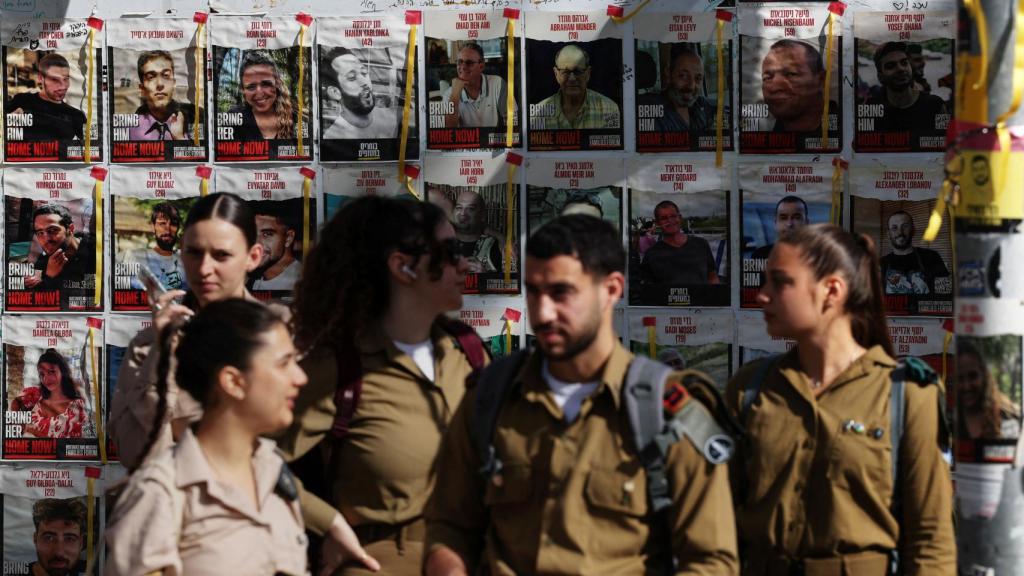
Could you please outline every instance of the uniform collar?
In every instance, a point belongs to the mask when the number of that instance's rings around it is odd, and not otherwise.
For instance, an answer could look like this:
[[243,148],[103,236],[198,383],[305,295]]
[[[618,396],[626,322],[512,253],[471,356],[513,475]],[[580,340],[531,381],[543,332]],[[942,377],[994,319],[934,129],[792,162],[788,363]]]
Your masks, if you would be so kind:
[[[853,362],[837,376],[834,382],[825,390],[824,394],[838,387],[867,375],[879,367],[888,368],[895,368],[896,362],[884,350],[882,346],[876,345],[870,348]],[[783,356],[779,366],[781,373],[800,392],[812,396],[809,379],[800,364],[796,346]]]
[[[358,345],[361,354],[367,356],[384,354],[389,362],[393,362],[398,364],[415,375],[422,375],[422,372],[416,364],[414,360],[395,346],[393,339],[387,334],[381,323],[375,323],[366,330],[358,339]],[[442,329],[437,320],[432,325],[430,331],[430,338],[434,346],[434,356],[437,362],[440,362],[448,351],[456,347],[455,339]]]
[[[617,410],[620,406],[622,389],[628,367],[635,356],[616,341],[611,354],[605,364],[600,375],[598,388],[595,392],[595,396],[608,391],[611,395]],[[549,388],[542,376],[542,367],[543,355],[538,351],[534,351],[516,378],[515,385],[521,388],[524,397],[530,400],[538,400],[542,396],[549,396]]]

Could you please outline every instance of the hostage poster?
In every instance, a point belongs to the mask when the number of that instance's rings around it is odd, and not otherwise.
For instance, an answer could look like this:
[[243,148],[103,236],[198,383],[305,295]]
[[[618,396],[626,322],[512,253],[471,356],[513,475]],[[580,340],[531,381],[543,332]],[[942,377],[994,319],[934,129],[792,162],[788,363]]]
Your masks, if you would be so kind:
[[120,18],[110,20],[107,27],[110,96],[111,158],[113,162],[205,162],[208,158],[208,145],[206,111],[207,81],[206,64],[207,60],[206,39],[197,37],[198,24],[190,20],[179,18]]
[[623,150],[623,27],[617,24],[604,12],[531,12],[526,30],[526,64],[530,74],[526,85],[529,125],[529,149],[533,151],[556,150]]
[[[740,54],[740,152],[746,154],[826,153],[839,151],[842,143],[842,49],[841,24],[834,24],[831,73],[826,75],[825,65],[828,59],[826,30],[828,13],[828,3],[806,3],[798,4],[772,3],[754,7],[740,6],[739,12]],[[827,141],[822,140],[822,120],[826,121]]]
[[[152,316],[148,314],[115,314],[108,317],[106,322],[105,345],[105,352],[106,372],[104,398],[103,402],[105,422],[109,422],[111,405],[116,389],[118,377],[122,363],[131,341],[137,334],[152,326]],[[108,460],[118,460],[116,442],[107,434],[107,454]]]
[[216,171],[217,192],[230,192],[246,200],[255,218],[258,242],[263,248],[262,260],[256,268],[249,273],[247,287],[254,296],[261,300],[290,299],[293,287],[300,275],[304,258],[314,242],[317,223],[316,201],[311,188],[309,197],[304,197],[305,168],[287,167],[258,169],[222,168]]
[[949,316],[953,314],[953,253],[949,218],[945,219],[934,242],[924,242],[922,237],[944,178],[942,166],[938,162],[898,163],[855,163],[851,169],[851,205],[853,231],[866,234],[874,239],[880,256],[881,275],[887,315],[928,315]]
[[683,311],[630,311],[628,320],[629,348],[634,354],[647,356],[666,364],[676,370],[692,369],[702,371],[710,377],[719,390],[723,390],[731,374],[733,329],[732,313],[726,310],[705,310],[696,309]]
[[[641,12],[633,19],[635,40],[636,148],[638,152],[711,151],[717,148],[719,104],[722,108],[721,131],[723,151],[733,150],[732,97],[732,23],[727,24],[723,32],[722,61],[718,61],[717,20],[714,10],[698,13],[675,13]],[[718,93],[719,74],[724,82],[724,92]]]
[[[428,108],[427,144],[429,149],[467,149],[521,147],[521,132],[519,95],[522,87],[520,68],[522,57],[519,41],[523,33],[523,18],[513,19],[515,39],[511,46],[506,33],[507,21],[502,10],[480,10],[460,9],[456,11],[429,11],[425,13],[426,51],[426,69]],[[507,146],[508,126],[512,125],[512,144]],[[514,66],[511,78],[509,74],[510,63]]]
[[88,169],[67,170],[56,168],[35,169],[19,168],[6,170],[4,174],[4,205],[8,225],[4,239],[6,273],[5,311],[78,311],[99,310],[103,309],[103,298],[95,289],[103,270],[96,264],[100,260],[98,236],[104,232],[96,226],[97,216],[104,207],[95,205],[95,180]]
[[191,207],[199,197],[201,180],[194,167],[156,166],[152,167],[115,167],[110,171],[111,235],[111,249],[113,268],[111,277],[112,295],[112,310],[117,311],[138,311],[150,309],[149,295],[140,275],[140,269],[144,267],[157,279],[165,290],[188,290],[189,286],[182,263],[181,252],[183,226]]
[[517,308],[489,305],[466,304],[460,311],[451,313],[460,321],[472,327],[483,341],[485,347],[492,358],[506,356],[520,349],[522,326],[522,310]]
[[795,341],[768,334],[766,322],[760,312],[742,312],[737,315],[739,355],[740,366],[758,359],[785,353],[796,345]]
[[[304,35],[304,45],[299,47],[301,24],[293,18],[279,17],[218,17],[210,19],[209,32],[213,55],[215,158],[218,162],[255,161],[309,161],[312,157],[313,141],[311,128],[312,92],[311,41],[314,33],[310,28]],[[300,74],[304,78],[301,87],[299,83]]]
[[4,315],[2,324],[4,340],[3,369],[5,390],[2,458],[13,460],[96,460],[100,459],[96,417],[100,408],[103,368],[103,339],[102,320],[84,316],[38,315]]
[[739,165],[739,181],[741,205],[741,307],[760,307],[756,298],[763,283],[767,260],[778,237],[787,230],[810,224],[828,223],[832,204],[832,166],[822,162],[794,163],[780,161],[764,163],[747,163]]
[[455,230],[461,253],[467,259],[468,267],[464,293],[496,293],[515,294],[519,292],[520,275],[519,266],[519,175],[509,187],[506,154],[501,154],[494,157],[432,155],[426,160],[424,180],[427,201],[437,204],[447,215]]
[[622,161],[617,159],[545,158],[532,158],[527,161],[527,237],[557,216],[572,214],[588,214],[608,221],[621,231],[622,201],[624,178]]
[[956,14],[952,12],[870,12],[856,11],[854,15],[856,105],[854,151],[865,152],[940,151],[945,149],[945,135],[953,110],[953,103]]
[[[345,203],[353,199],[364,196],[383,196],[419,200],[406,187],[398,176],[398,163],[380,163],[378,164],[352,164],[323,166],[321,170],[324,194],[325,212],[324,222],[329,221]],[[413,190],[420,194],[417,188],[418,182],[412,182]]]
[[91,67],[87,48],[90,28],[86,19],[41,20],[19,20],[6,17],[0,27],[5,82],[3,89],[4,111],[4,154],[7,162],[80,162],[86,159],[86,134],[89,138],[89,160],[96,163],[103,160],[103,125],[101,121],[103,94],[102,54],[103,32],[95,32]]
[[412,98],[406,102],[407,53],[410,27],[401,13],[391,14],[378,13],[365,17],[327,17],[318,19],[317,32],[319,75],[320,158],[323,162],[398,160],[404,109],[408,110],[407,159],[418,158],[419,140],[416,74],[413,75]]
[[631,160],[628,165],[629,181],[629,261],[629,304],[635,306],[728,306],[730,302],[730,272],[729,193],[731,178],[727,170],[714,167],[713,162],[682,161],[676,158],[643,157]]

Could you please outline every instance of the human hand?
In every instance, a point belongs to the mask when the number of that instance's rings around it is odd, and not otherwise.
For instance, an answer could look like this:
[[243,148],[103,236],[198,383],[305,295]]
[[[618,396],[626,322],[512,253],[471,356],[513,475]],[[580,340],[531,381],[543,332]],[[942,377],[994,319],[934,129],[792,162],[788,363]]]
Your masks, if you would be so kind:
[[37,271],[36,273],[29,275],[24,278],[25,287],[29,289],[33,288],[39,285],[42,281],[41,274]]
[[357,537],[351,527],[339,512],[335,517],[325,536],[321,552],[321,559],[320,576],[330,576],[344,563],[352,560],[356,560],[371,571],[376,572],[380,570],[380,564],[363,549]]
[[46,276],[53,278],[58,277],[68,262],[68,257],[64,250],[65,249],[58,249],[50,255],[45,271]]
[[169,290],[152,299],[152,293],[150,293],[152,307],[153,321],[153,325],[158,334],[162,333],[165,327],[173,322],[179,322],[185,320],[193,315],[193,311],[187,307],[176,302],[175,299],[183,297],[186,293],[184,290]]
[[185,139],[185,118],[183,112],[179,110],[168,119],[168,124],[172,139],[179,140]]
[[452,79],[451,86],[451,97],[453,101],[457,101],[465,88],[466,84],[461,78],[457,77]]

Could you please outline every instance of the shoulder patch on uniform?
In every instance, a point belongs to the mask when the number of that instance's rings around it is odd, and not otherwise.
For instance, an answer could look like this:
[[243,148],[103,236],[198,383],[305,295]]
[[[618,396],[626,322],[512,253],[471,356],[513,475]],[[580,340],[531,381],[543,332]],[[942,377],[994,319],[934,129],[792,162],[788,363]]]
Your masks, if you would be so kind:
[[669,426],[675,429],[679,437],[685,436],[700,453],[710,462],[714,464],[720,464],[729,460],[735,451],[735,440],[715,419],[709,411],[699,402],[687,402],[678,413],[671,417]]
[[735,450],[735,443],[734,439],[727,435],[721,434],[715,434],[708,438],[704,445],[703,452],[706,459],[715,464],[720,464],[728,461],[732,456]]

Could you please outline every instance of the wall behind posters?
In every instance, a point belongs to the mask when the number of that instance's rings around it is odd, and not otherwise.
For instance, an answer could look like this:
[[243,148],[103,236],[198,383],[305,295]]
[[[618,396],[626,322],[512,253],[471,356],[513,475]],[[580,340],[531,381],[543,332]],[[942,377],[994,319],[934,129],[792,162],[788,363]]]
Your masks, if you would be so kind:
[[[674,56],[695,49],[705,61],[704,77],[697,81],[713,116],[719,69],[727,70],[724,137],[738,144],[744,99],[761,101],[761,71],[756,61],[745,67],[740,55],[740,20],[768,9],[784,19],[826,6],[827,2],[763,2],[696,0],[653,0],[638,13],[647,16],[618,23],[602,16],[611,3],[630,15],[641,0],[173,0],[0,0],[0,19],[49,19],[97,17],[105,19],[184,18],[188,30],[195,11],[212,12],[211,21],[223,16],[291,18],[296,13],[366,19],[400,18],[407,9],[429,12],[417,32],[415,120],[407,160],[423,169],[410,185],[416,194],[425,199],[431,159],[500,159],[504,148],[428,151],[429,95],[436,80],[427,67],[431,19],[475,12],[498,12],[491,20],[504,39],[504,7],[520,9],[514,90],[518,114],[516,153],[526,158],[516,173],[514,257],[522,258],[528,232],[547,217],[531,222],[531,212],[551,214],[573,203],[617,221],[630,256],[639,258],[643,231],[654,226],[647,195],[661,194],[678,202],[684,230],[708,240],[721,297],[700,299],[700,290],[686,288],[682,298],[664,298],[664,306],[628,305],[645,300],[628,292],[616,312],[615,323],[624,343],[640,354],[649,350],[643,319],[655,316],[655,326],[666,326],[683,358],[695,366],[712,366],[720,385],[746,360],[787,349],[787,342],[764,338],[760,312],[740,307],[744,273],[744,254],[755,247],[743,233],[744,202],[739,174],[789,164],[814,165],[813,174],[831,175],[835,156],[850,162],[842,174],[841,221],[846,227],[871,233],[887,252],[894,243],[886,228],[893,210],[906,209],[917,228],[912,244],[917,247],[927,218],[925,198],[934,198],[941,175],[923,178],[907,171],[941,164],[941,154],[920,143],[909,146],[896,128],[878,129],[878,138],[862,137],[873,145],[854,148],[854,138],[867,132],[870,125],[856,122],[878,112],[857,107],[880,97],[874,55],[888,39],[923,45],[924,78],[931,91],[951,109],[952,41],[956,25],[956,0],[934,0],[924,3],[884,0],[852,0],[835,27],[838,67],[828,99],[840,105],[840,152],[777,155],[740,153],[741,146],[725,146],[723,166],[715,167],[714,147],[705,146],[715,127],[705,123],[700,144],[676,146],[696,152],[637,153],[638,106],[671,103],[666,84]],[[529,104],[556,90],[555,62],[530,66],[531,15],[542,12],[590,14],[621,47],[621,69],[608,69],[604,58],[589,63],[598,70],[593,87],[613,97],[621,112],[621,150],[575,149],[536,151],[529,146]],[[406,195],[393,154],[363,150],[372,161],[330,162],[322,159],[319,138],[325,131],[319,110],[336,108],[340,101],[321,77],[321,42],[316,19],[303,40],[314,51],[304,72],[313,82],[303,107],[313,130],[304,143],[313,150],[312,161],[271,163],[286,179],[302,168],[311,168],[316,177],[311,183],[312,227],[326,221],[347,198],[361,194]],[[106,361],[96,362],[103,374],[75,374],[78,384],[99,387],[100,406],[88,414],[105,414],[114,383],[113,372],[127,336],[146,321],[146,312],[112,314],[116,257],[112,251],[116,183],[131,179],[108,177],[103,192],[104,239],[102,311],[48,313],[54,322],[93,320],[100,332],[90,344]],[[501,354],[530,341],[524,295],[517,289],[510,293],[467,294],[462,317],[485,330],[493,352]],[[400,117],[405,78],[379,64],[371,73],[377,105]],[[716,8],[729,9],[736,17],[724,27],[726,67],[717,58],[713,30],[700,28],[708,18],[684,16],[713,14]],[[109,164],[111,131],[107,85],[101,94],[104,167],[116,172],[123,166]],[[215,143],[215,88],[211,80],[202,95],[209,141]],[[679,167],[661,188],[652,184],[633,189],[640,173]],[[501,42],[483,41],[487,74],[504,73],[505,60],[493,51]],[[894,202],[858,220],[850,196]],[[5,237],[22,238],[30,226],[5,212]],[[215,161],[208,189],[217,191],[217,170],[255,170],[256,166]],[[944,317],[921,319],[912,314],[900,316],[898,326],[917,323],[932,332]],[[72,470],[76,478],[89,463],[63,461],[37,464],[51,470]],[[636,27],[677,21],[677,39],[666,38],[667,30],[638,33]],[[800,175],[786,176],[780,168],[779,182],[798,196],[806,187]],[[488,225],[506,235],[498,208],[488,207]],[[944,129],[942,111],[927,117],[929,136]],[[109,444],[104,476],[116,475],[120,468]],[[949,261],[948,231],[943,245],[929,247]],[[826,38],[819,25],[818,38],[800,38],[823,49]],[[713,335],[721,350],[694,339],[701,335]],[[149,222],[141,212],[133,226],[143,231]],[[17,168],[43,172],[55,166],[44,164]],[[404,46],[404,31],[390,33],[391,40]],[[25,256],[33,247],[18,241],[18,255]],[[808,218],[819,221],[825,212],[816,206]],[[23,368],[29,357],[4,358]],[[187,172],[198,165],[183,162],[174,169]],[[142,163],[137,169],[160,170],[160,165]],[[723,184],[700,188],[709,177]],[[96,35],[97,47],[104,47],[104,32]],[[81,168],[81,164],[61,164],[63,170]],[[495,182],[505,182],[503,163]],[[862,186],[858,181],[895,183]],[[637,39],[645,56],[637,56]]]

